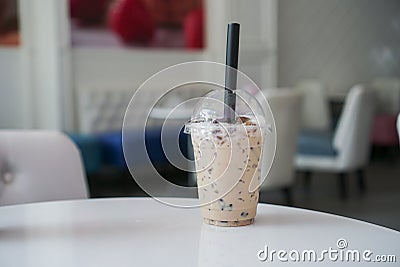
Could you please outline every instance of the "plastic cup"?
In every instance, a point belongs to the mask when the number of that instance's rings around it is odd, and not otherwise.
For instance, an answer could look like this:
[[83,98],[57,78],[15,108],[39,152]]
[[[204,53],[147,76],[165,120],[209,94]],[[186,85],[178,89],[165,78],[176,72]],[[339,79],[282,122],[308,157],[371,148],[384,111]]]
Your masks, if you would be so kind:
[[256,215],[261,177],[262,153],[266,127],[261,108],[255,99],[244,91],[238,93],[235,123],[226,123],[221,119],[223,106],[222,100],[223,92],[219,91],[213,91],[206,96],[197,106],[191,120],[187,125],[186,131],[190,133],[194,152],[199,201],[201,205],[201,212],[205,223],[220,226],[242,226],[252,224]]

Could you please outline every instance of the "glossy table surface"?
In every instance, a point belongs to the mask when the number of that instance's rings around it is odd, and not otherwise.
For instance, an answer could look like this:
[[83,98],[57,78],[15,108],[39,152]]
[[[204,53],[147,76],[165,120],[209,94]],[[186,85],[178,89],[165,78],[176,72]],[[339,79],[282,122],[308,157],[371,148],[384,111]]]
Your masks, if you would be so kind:
[[[149,198],[116,198],[50,202],[0,207],[0,266],[176,266],[256,266],[285,265],[302,266],[351,265],[366,266],[362,254],[367,250],[366,259],[375,260],[377,255],[396,257],[396,263],[377,263],[378,266],[398,266],[400,261],[400,234],[396,231],[355,220],[323,213],[275,205],[259,204],[255,223],[249,226],[234,228],[223,228],[202,224],[200,209],[176,208],[165,205]],[[351,262],[352,257],[343,256],[350,250],[358,250],[361,256],[360,262]],[[311,263],[313,256],[309,250],[315,251],[316,262]]]

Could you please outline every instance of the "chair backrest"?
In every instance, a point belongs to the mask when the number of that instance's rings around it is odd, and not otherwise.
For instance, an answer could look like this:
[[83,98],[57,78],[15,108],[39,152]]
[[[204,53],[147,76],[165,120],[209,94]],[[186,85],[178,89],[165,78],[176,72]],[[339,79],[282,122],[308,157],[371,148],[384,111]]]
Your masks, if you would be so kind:
[[6,205],[44,201],[88,198],[87,192],[86,181],[79,151],[69,138],[60,132],[50,131],[14,131],[2,130],[0,133],[0,205]]
[[334,135],[333,144],[339,155],[339,165],[346,169],[359,168],[366,165],[369,159],[370,145],[370,139],[375,106],[374,97],[374,93],[372,90],[368,90],[362,85],[356,85],[350,89],[350,91],[346,97],[344,107],[339,119],[339,121]]
[[[126,109],[133,94],[132,90],[132,86],[127,85],[115,86],[91,86],[81,86],[78,91],[78,100],[77,98],[78,107],[77,116],[80,132],[89,134],[96,133],[117,131],[121,131],[124,116]],[[145,104],[147,99],[142,99]],[[137,110],[141,112],[140,106]]]
[[300,92],[304,95],[303,100],[302,116],[301,117],[302,124],[301,127],[305,129],[322,130],[330,130],[331,124],[330,114],[329,110],[329,106],[326,94],[322,84],[316,80],[303,80],[297,84],[294,88],[295,90]]
[[[266,181],[262,185],[261,189],[268,189],[281,188],[292,184],[294,180],[294,160],[297,148],[297,139],[300,127],[300,122],[302,98],[301,93],[288,89],[268,89],[261,92],[267,100],[272,110],[276,126],[277,136],[277,142],[274,162],[269,173]],[[267,172],[266,168],[262,168],[261,173],[263,178]],[[263,102],[262,97],[258,94],[258,98],[262,104]]]
[[377,112],[379,113],[396,114],[400,112],[400,79],[396,78],[375,78],[371,83],[371,88],[375,91],[377,99],[376,104]]

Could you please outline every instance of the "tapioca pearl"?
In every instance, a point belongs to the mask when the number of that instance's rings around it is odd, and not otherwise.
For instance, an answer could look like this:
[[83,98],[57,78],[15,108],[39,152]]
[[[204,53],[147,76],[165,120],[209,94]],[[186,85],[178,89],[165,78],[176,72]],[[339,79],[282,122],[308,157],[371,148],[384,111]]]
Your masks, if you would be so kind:
[[218,202],[219,206],[222,212],[224,209],[225,209],[226,205],[223,199],[219,199]]
[[247,212],[241,212],[240,216],[242,217],[246,217],[250,214]]
[[217,130],[213,130],[212,133],[214,135],[215,135],[223,132],[219,129],[215,129]]
[[233,209],[233,204],[230,204],[225,207],[226,211],[232,211]]

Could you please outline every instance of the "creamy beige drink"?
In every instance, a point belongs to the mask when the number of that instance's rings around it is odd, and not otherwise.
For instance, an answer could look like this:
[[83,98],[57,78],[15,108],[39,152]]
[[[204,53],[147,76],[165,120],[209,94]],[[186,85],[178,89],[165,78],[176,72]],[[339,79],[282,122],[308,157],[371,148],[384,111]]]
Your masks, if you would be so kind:
[[253,223],[255,218],[259,195],[259,188],[261,169],[260,163],[263,141],[263,136],[260,128],[255,123],[248,119],[242,118],[242,123],[234,124],[218,124],[207,122],[193,123],[191,126],[191,135],[196,165],[196,169],[199,199],[202,205],[201,209],[203,218],[205,223],[221,226],[238,226],[247,225]]

